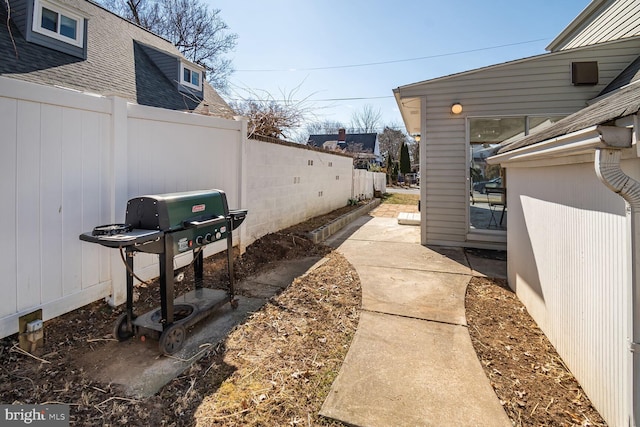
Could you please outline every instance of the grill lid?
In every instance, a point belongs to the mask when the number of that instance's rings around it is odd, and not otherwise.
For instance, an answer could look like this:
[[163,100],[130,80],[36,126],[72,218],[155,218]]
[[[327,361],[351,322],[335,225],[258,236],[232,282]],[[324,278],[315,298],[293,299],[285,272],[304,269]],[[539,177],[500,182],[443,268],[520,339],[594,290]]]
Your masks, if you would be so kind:
[[141,196],[128,200],[125,224],[129,224],[135,229],[159,230],[167,232],[179,230],[200,222],[204,223],[218,218],[222,220],[228,216],[229,212],[225,193],[220,190],[204,190],[198,191]]

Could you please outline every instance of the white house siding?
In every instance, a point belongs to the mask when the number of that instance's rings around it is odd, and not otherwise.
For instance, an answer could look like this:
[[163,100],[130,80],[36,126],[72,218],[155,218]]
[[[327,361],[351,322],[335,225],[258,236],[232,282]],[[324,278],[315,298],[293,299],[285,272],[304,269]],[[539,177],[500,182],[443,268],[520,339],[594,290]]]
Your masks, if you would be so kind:
[[[420,132],[425,143],[425,155],[421,155],[421,168],[423,219],[423,244],[486,246],[483,242],[468,241],[466,235],[468,227],[468,184],[466,118],[494,116],[541,115],[567,115],[585,107],[586,101],[594,97],[629,64],[640,54],[640,37],[576,50],[552,53],[402,87],[395,90],[401,99],[412,99],[427,98],[422,107],[425,111],[409,116],[415,118],[426,117]],[[571,61],[598,60],[600,74],[599,84],[594,86],[571,86]],[[455,101],[463,104],[463,112],[459,117],[450,114],[450,107]],[[412,131],[412,123],[410,118],[407,128]],[[414,101],[411,105],[420,105]]]
[[[630,224],[623,199],[605,188],[595,175],[593,161],[585,163],[548,167],[506,167],[509,184],[509,195],[508,272],[510,284],[535,320],[548,337],[596,407],[610,425],[627,425],[629,365],[628,335],[630,288]],[[637,178],[640,173],[640,162],[623,162],[623,169]]]
[[548,49],[554,51],[571,49],[640,35],[640,3],[636,0],[617,0],[613,1],[597,1],[600,5],[594,14],[589,7],[585,9],[586,15],[582,19],[578,18],[549,45]]

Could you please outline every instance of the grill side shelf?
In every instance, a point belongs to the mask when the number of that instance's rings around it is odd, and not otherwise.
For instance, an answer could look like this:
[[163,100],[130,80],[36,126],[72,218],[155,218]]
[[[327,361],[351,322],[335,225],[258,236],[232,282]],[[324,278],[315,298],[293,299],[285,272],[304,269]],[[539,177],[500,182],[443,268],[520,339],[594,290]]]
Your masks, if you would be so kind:
[[153,242],[163,238],[165,233],[162,231],[139,229],[134,229],[129,232],[122,234],[93,236],[91,232],[84,233],[79,236],[80,240],[92,243],[96,243],[106,247],[114,248],[141,245]]
[[232,230],[235,230],[237,228],[242,224],[245,219],[248,212],[248,210],[246,209],[232,209],[234,210],[229,210],[229,215],[231,219],[232,225]]

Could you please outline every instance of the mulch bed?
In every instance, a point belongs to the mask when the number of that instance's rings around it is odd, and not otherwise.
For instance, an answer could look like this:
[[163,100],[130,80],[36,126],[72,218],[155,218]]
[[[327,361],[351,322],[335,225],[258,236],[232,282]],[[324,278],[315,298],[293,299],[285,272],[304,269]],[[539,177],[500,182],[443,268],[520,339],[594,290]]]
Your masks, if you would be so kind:
[[466,302],[466,311],[469,330],[475,350],[489,380],[505,410],[515,426],[601,426],[606,425],[554,348],[504,280],[473,278],[467,289]]
[[321,266],[293,282],[291,286],[231,334],[227,340],[224,363],[235,368],[234,373],[209,395],[205,397],[195,414],[196,426],[254,426],[320,425],[335,426],[343,424],[320,417],[318,413],[340,368],[356,329],[359,317],[360,293],[360,281],[353,267],[338,252],[332,252]]

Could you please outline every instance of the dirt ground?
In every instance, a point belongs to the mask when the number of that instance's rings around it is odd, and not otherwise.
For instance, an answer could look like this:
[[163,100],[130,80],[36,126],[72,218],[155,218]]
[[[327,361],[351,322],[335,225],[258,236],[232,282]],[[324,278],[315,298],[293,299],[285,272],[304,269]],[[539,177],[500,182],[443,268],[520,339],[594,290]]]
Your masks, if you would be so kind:
[[318,416],[319,411],[346,355],[359,319],[360,281],[353,267],[338,252],[332,252],[325,263],[304,277],[296,279],[292,285],[251,318],[246,324],[232,332],[227,340],[224,363],[235,368],[235,372],[224,381],[218,389],[204,398],[195,414],[196,426],[260,426],[315,425],[338,426],[343,424]]
[[[357,325],[360,307],[360,281],[352,266],[339,254],[322,245],[313,245],[304,234],[353,208],[346,207],[333,213],[266,236],[253,243],[241,257],[236,257],[233,270],[237,280],[271,268],[277,260],[301,258],[313,255],[327,255],[327,261],[317,269],[298,279],[245,322],[234,329],[227,339],[208,350],[203,358],[149,399],[132,399],[115,385],[96,382],[79,366],[84,354],[112,340],[112,324],[121,311],[99,301],[47,322],[44,348],[35,357],[20,351],[13,336],[0,340],[0,403],[69,403],[72,425],[137,426],[251,426],[342,425],[317,415],[345,356]],[[561,360],[511,292],[499,281],[480,279],[471,281],[467,297],[469,328],[477,353],[506,411],[515,426],[604,425]],[[205,286],[223,286],[228,283],[224,253],[205,260]],[[158,305],[157,283],[137,288],[137,310],[143,312]],[[186,291],[190,282],[189,271],[185,271],[187,278],[176,290],[176,294]]]
[[467,289],[466,302],[466,312],[469,330],[475,350],[489,380],[514,426],[601,426],[606,425],[558,354],[504,280],[473,278]]

